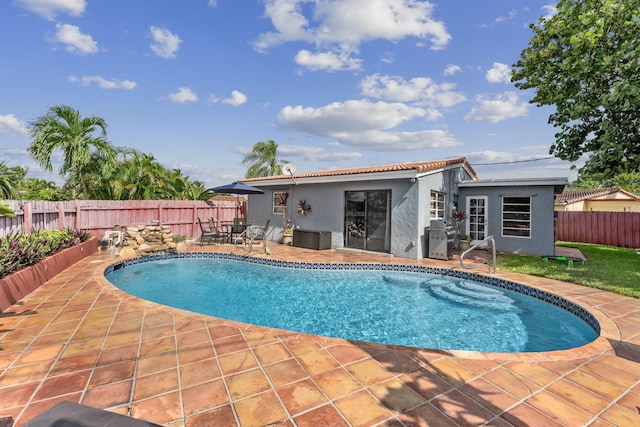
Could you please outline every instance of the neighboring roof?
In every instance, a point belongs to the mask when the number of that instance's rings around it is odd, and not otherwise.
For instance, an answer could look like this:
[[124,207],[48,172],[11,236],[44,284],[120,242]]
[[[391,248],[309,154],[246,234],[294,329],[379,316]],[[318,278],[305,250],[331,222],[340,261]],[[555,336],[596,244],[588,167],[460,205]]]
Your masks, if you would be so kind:
[[366,179],[371,179],[370,175],[375,174],[384,174],[385,177],[396,172],[399,178],[404,177],[418,177],[435,171],[449,168],[460,165],[466,168],[470,175],[477,179],[479,178],[465,157],[455,159],[405,163],[375,166],[370,166],[351,168],[300,173],[296,173],[292,175],[281,175],[265,177],[246,179],[240,181],[253,185],[266,184],[270,183],[274,184],[281,180],[292,180],[290,179],[305,181],[326,182],[331,180],[330,178],[350,176],[348,177],[355,177],[361,175],[367,175]]
[[207,200],[212,201],[227,201],[236,202],[238,197],[238,196],[247,198],[243,195],[220,195],[218,194]]
[[588,189],[570,190],[566,190],[555,197],[555,205],[565,205],[570,203],[574,203],[582,201],[591,200],[607,196],[613,194],[619,193],[625,196],[625,199],[620,200],[640,200],[640,197],[637,196],[623,189],[615,187],[615,188]]

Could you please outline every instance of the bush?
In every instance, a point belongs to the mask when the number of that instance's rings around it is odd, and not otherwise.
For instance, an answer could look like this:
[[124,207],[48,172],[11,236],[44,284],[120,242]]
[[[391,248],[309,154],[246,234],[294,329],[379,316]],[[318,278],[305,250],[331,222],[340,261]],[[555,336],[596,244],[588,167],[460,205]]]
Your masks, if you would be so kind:
[[26,267],[34,265],[49,256],[68,248],[76,245],[89,239],[91,235],[85,230],[77,230],[68,229],[64,230],[45,230],[39,231],[29,234],[20,234],[16,233],[0,239],[0,279]]

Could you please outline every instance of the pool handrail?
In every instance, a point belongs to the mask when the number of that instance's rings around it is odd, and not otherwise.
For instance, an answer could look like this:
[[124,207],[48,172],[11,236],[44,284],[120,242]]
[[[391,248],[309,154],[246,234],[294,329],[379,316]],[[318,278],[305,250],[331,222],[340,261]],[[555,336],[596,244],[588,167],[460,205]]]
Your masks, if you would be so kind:
[[[464,263],[464,256],[481,245],[485,243],[491,242],[493,263],[493,274],[496,274],[496,265],[497,267],[496,258],[496,248],[495,241],[492,235],[488,237],[471,246],[470,248],[461,253],[460,258],[460,264],[461,268],[466,269],[470,269],[479,268],[481,267],[465,266]],[[491,264],[487,263],[488,271],[491,275]]]

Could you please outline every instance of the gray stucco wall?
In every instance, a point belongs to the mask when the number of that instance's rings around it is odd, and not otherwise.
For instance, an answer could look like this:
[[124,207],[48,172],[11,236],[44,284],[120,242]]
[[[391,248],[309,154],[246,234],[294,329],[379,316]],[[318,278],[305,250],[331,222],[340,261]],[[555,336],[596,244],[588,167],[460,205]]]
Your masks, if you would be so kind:
[[[459,192],[459,210],[468,211],[465,200],[469,196],[488,196],[487,219],[487,235],[492,235],[495,239],[497,251],[546,256],[554,256],[555,246],[554,209],[554,191],[553,186],[489,186],[487,187],[460,187]],[[531,237],[502,236],[502,202],[504,196],[531,196]]]
[[[332,248],[340,248],[344,246],[345,191],[391,190],[391,230],[390,253],[395,256],[413,259],[419,259],[425,257],[425,228],[429,226],[430,191],[434,190],[446,193],[447,214],[451,215],[450,204],[456,202],[457,182],[471,178],[461,167],[442,172],[438,172],[415,179],[397,179],[361,181],[349,181],[334,183],[295,185],[292,181],[285,184],[258,187],[265,191],[265,195],[249,195],[248,218],[255,224],[263,225],[270,218],[270,240],[279,241],[284,223],[288,217],[301,229],[332,231]],[[273,192],[288,191],[287,216],[272,213]],[[312,206],[312,212],[305,217],[297,214],[297,202],[303,199]]]
[[[419,195],[416,184],[407,179],[318,184],[260,186],[266,193],[262,195],[249,195],[248,218],[255,224],[263,224],[271,218],[269,239],[278,241],[285,221],[289,219],[302,229],[332,231],[332,248],[340,248],[344,246],[345,191],[391,190],[391,230],[390,253],[396,256],[408,258],[417,258],[420,247],[420,235],[416,226],[418,219],[418,207]],[[274,192],[288,191],[287,215],[273,214],[272,201]],[[312,212],[305,216],[297,214],[297,202],[305,199],[312,207]]]

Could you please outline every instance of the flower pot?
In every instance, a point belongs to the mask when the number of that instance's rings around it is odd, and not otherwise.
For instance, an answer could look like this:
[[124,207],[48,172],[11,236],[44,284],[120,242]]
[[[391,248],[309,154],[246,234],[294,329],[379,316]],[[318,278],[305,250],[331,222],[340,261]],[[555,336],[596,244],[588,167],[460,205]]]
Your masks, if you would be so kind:
[[291,245],[292,243],[292,234],[283,234],[282,239],[282,243],[285,245]]
[[470,240],[459,240],[459,249],[462,251],[464,251],[470,248]]

